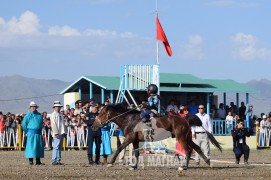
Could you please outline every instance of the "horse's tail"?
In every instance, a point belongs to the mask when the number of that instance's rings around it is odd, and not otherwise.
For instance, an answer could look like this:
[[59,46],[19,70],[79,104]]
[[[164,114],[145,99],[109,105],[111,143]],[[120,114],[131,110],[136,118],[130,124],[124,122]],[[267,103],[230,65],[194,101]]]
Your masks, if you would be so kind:
[[221,142],[220,144],[211,133],[210,133],[203,127],[202,126],[202,122],[198,116],[196,115],[190,115],[192,116],[188,116],[186,119],[188,120],[190,128],[192,126],[199,126],[201,127],[203,128],[211,142],[214,146],[222,152]]
[[202,122],[198,116],[196,115],[190,115],[185,118],[189,121],[188,122],[190,127],[193,126],[202,126]]
[[218,149],[220,150],[221,153],[222,151],[221,143],[218,142],[213,135],[209,132],[203,127],[202,127],[205,131],[212,144]]

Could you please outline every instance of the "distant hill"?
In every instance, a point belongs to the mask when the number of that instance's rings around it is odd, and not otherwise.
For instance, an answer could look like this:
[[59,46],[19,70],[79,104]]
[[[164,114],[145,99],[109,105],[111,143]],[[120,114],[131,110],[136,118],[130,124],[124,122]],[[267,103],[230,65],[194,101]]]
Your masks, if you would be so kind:
[[250,95],[250,101],[254,106],[254,114],[258,116],[261,113],[269,113],[271,110],[271,81],[266,79],[262,79],[258,81],[256,80],[249,81],[249,82],[245,84],[257,90],[258,92],[258,93]]
[[[40,112],[44,111],[51,112],[52,110],[52,105],[54,100],[60,100],[63,104],[63,96],[58,94],[71,83],[58,80],[46,80],[30,78],[25,77],[17,75],[13,76],[0,77],[0,110],[4,113],[10,112],[15,113],[27,113],[28,109],[29,102],[33,100],[40,106]],[[251,87],[258,91],[258,93],[250,94],[250,103],[254,105],[254,114],[258,116],[261,112],[268,113],[271,111],[271,80],[263,79],[258,81],[256,80],[250,81],[246,84]],[[235,94],[227,95],[230,100],[235,102]],[[229,102],[226,103],[229,104]]]
[[63,104],[63,96],[58,94],[71,83],[57,80],[44,80],[24,77],[22,76],[16,75],[13,76],[0,77],[0,111],[3,111],[3,113],[11,112],[14,113],[24,113],[28,112],[28,108],[30,101],[34,100],[38,104],[40,108],[39,107],[40,112],[44,111],[48,111],[48,112],[52,111],[52,105],[54,100],[60,100]]

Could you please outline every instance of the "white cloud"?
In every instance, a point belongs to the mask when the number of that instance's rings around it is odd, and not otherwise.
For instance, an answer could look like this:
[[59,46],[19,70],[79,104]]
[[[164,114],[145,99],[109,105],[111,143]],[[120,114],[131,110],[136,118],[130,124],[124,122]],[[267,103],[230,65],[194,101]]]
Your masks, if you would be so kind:
[[57,36],[80,36],[81,33],[76,29],[72,28],[68,26],[58,27],[60,26],[52,26],[54,27],[50,27],[48,31],[49,36],[50,35]]
[[117,33],[114,31],[105,30],[95,29],[87,29],[84,33],[84,35],[89,36],[105,37],[112,36],[117,36]]
[[181,45],[181,47],[180,54],[182,58],[189,59],[199,60],[204,58],[205,56],[205,55],[202,49],[203,39],[200,35],[191,35],[188,40],[188,41],[185,45]]
[[263,47],[259,47],[258,44],[258,38],[250,34],[241,33],[237,33],[232,39],[235,44],[235,47],[233,51],[233,56],[236,58],[247,60],[258,59],[266,59],[270,57],[271,51],[268,49]]
[[[53,55],[52,59],[62,59],[68,55],[70,59],[73,56],[85,58],[93,57],[106,58],[111,57],[109,58],[125,59],[129,56],[129,59],[150,56],[156,51],[153,51],[152,40],[143,37],[139,37],[135,34],[131,32],[123,32],[119,33],[113,30],[91,29],[79,30],[73,27],[67,25],[61,26],[52,26],[47,29],[40,29],[41,25],[38,16],[32,12],[28,11],[23,13],[19,18],[13,17],[7,21],[0,16],[0,50],[6,54],[4,58],[9,58],[13,57],[18,60],[24,58],[30,61],[31,57],[39,56],[39,53],[46,54],[48,57]],[[0,53],[0,60],[4,55]]]
[[208,6],[217,7],[231,7],[248,8],[253,8],[258,6],[258,3],[252,2],[244,2],[243,0],[243,2],[239,0],[240,1],[234,0],[214,0],[216,1],[211,1],[207,3]]
[[17,34],[37,34],[39,31],[39,29],[41,26],[39,22],[39,17],[38,19],[37,15],[32,12],[28,11],[26,11],[21,15],[19,19],[15,18],[17,17],[13,17],[8,21],[7,22],[2,18],[0,16],[0,32],[10,33]]

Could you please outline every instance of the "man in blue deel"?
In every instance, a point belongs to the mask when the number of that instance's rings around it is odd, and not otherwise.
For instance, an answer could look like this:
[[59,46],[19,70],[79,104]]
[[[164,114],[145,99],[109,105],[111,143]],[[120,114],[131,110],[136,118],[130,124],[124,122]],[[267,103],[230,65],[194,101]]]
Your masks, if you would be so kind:
[[27,134],[27,142],[26,146],[25,157],[29,159],[29,164],[33,166],[33,158],[36,158],[36,165],[43,165],[43,163],[41,163],[40,158],[44,158],[44,147],[42,137],[42,131],[43,121],[42,116],[37,110],[38,106],[35,102],[31,102],[30,105],[30,111],[24,118],[22,124],[23,131]]

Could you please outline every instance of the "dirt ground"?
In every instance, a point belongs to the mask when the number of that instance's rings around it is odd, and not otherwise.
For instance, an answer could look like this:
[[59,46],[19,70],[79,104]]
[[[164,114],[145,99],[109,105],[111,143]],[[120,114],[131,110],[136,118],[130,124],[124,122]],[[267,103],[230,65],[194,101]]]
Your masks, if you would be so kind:
[[[70,179],[146,179],[222,179],[270,179],[271,175],[271,150],[252,150],[250,156],[249,165],[242,164],[238,165],[233,164],[234,158],[232,151],[226,150],[222,153],[212,150],[211,155],[213,165],[212,169],[202,162],[200,166],[196,166],[193,160],[190,161],[189,169],[181,172],[177,171],[177,166],[166,167],[156,166],[154,164],[150,165],[149,161],[151,156],[149,155],[142,155],[142,159],[144,160],[144,169],[142,165],[136,170],[131,171],[125,166],[116,165],[112,167],[108,168],[105,166],[89,166],[86,157],[86,151],[66,151],[62,152],[62,162],[65,164],[56,166],[51,165],[51,155],[52,151],[45,151],[45,158],[41,160],[46,164],[42,166],[28,166],[28,160],[24,158],[24,152],[14,151],[0,151],[0,179]],[[156,165],[162,165],[160,160]]]

